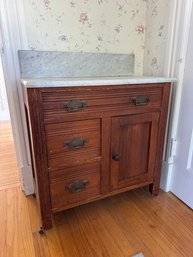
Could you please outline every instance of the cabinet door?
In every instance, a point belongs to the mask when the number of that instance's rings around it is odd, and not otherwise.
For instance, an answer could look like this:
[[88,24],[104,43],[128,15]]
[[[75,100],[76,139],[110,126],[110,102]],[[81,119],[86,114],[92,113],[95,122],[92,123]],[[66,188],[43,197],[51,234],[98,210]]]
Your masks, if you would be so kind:
[[110,174],[111,191],[114,190],[145,182],[152,182],[155,164],[158,132],[159,113],[144,113],[144,114],[115,117],[112,118],[111,143],[111,176]]

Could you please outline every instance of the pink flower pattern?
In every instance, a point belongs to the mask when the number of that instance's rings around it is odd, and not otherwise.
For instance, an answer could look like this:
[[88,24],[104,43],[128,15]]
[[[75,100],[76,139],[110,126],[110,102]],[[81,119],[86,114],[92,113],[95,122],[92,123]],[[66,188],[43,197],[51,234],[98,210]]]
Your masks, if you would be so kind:
[[139,34],[144,34],[145,32],[145,26],[143,25],[138,25],[136,30],[138,33]]
[[82,12],[80,13],[79,22],[80,22],[84,24],[84,23],[88,21],[88,16],[86,12]]
[[158,68],[158,61],[156,56],[154,56],[151,61],[151,66],[155,68]]
[[51,0],[43,0],[46,7],[49,7],[50,1]]

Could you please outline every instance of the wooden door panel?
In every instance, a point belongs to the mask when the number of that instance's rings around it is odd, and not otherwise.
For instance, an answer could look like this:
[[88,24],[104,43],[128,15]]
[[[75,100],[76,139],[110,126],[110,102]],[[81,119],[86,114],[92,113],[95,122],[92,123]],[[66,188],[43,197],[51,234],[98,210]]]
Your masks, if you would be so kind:
[[115,190],[124,187],[130,186],[130,185],[147,181],[153,181],[153,176],[156,153],[157,137],[158,127],[159,113],[145,113],[147,114],[133,115],[128,116],[116,117],[112,118],[112,125],[111,136],[112,140],[111,151],[111,156],[119,154],[120,160],[115,160],[111,159],[111,190]]
[[[120,147],[120,152],[121,158],[120,167],[119,180],[129,179],[131,177],[146,173],[148,166],[148,159],[149,139],[150,123],[146,123],[142,124],[137,124],[123,127],[123,133],[121,133],[120,138],[120,145],[123,147]],[[130,171],[129,173],[125,173],[125,166],[126,168],[127,166]],[[129,141],[129,144],[124,143]]]

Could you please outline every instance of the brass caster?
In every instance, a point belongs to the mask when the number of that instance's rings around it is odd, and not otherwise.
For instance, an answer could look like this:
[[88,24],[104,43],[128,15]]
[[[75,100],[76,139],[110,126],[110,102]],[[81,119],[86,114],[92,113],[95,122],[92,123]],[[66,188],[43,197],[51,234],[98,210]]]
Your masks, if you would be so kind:
[[39,230],[40,231],[38,231],[40,235],[46,234],[45,233],[45,232],[41,226]]

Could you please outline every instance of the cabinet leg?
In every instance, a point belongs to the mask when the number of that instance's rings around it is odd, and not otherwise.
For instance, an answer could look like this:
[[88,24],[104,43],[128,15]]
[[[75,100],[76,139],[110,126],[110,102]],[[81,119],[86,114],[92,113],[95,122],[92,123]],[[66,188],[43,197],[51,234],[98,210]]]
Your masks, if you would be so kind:
[[45,219],[43,219],[43,224],[38,231],[40,235],[44,235],[46,231],[47,230],[51,229],[53,225],[52,226],[52,221],[51,217],[52,216],[48,217]]
[[53,226],[52,221],[52,217],[50,214],[49,216],[43,217],[42,218],[42,227],[41,227],[44,231],[47,230],[51,229]]
[[151,184],[149,185],[149,189],[150,193],[154,196],[157,196],[159,193],[159,187],[157,187],[153,184]]

